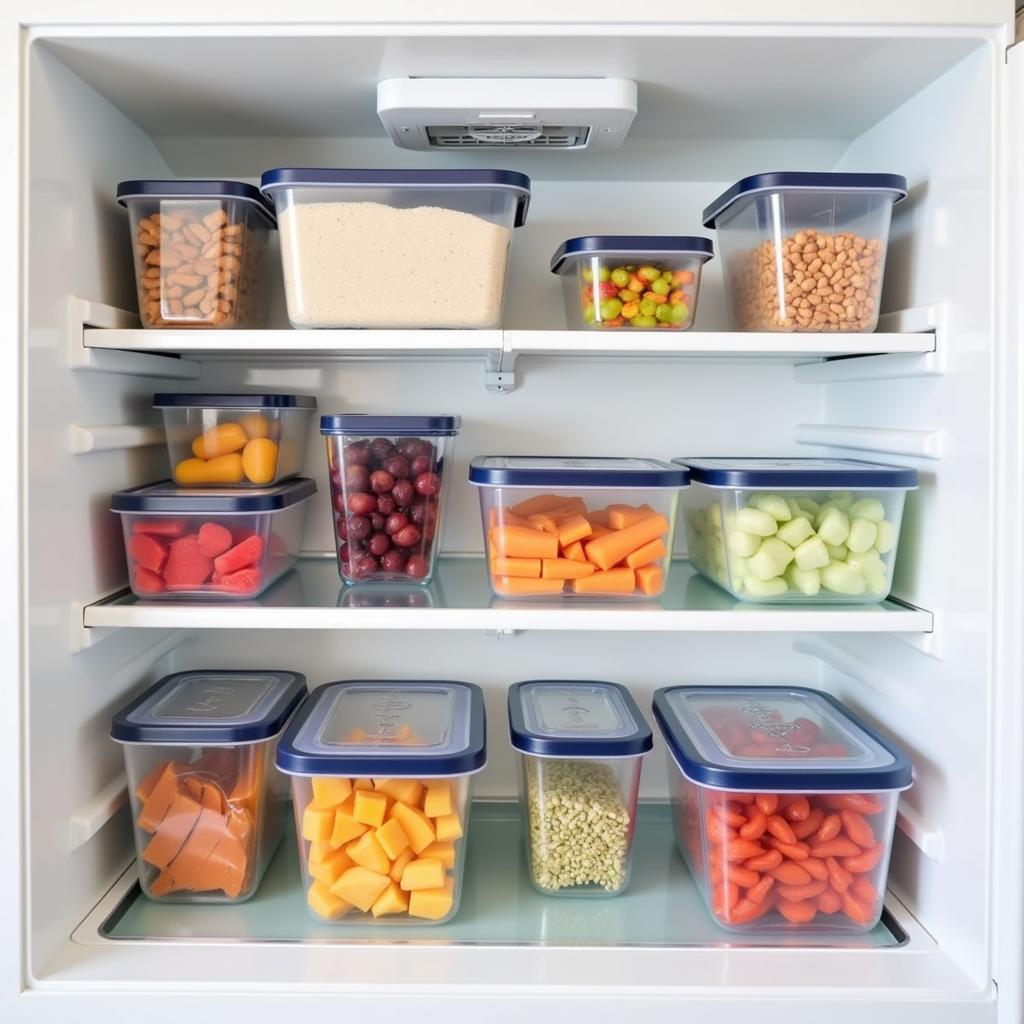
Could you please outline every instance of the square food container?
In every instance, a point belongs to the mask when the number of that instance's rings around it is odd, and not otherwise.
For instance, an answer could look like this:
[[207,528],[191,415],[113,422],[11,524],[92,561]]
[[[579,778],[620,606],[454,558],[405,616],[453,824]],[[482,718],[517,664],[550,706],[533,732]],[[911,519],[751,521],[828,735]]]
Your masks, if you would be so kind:
[[281,394],[212,394],[156,393],[153,400],[154,407],[162,410],[172,473],[175,483],[183,487],[219,486],[262,487],[277,484],[301,472],[310,416],[317,405],[313,396]]
[[503,170],[389,170],[284,168],[264,172],[260,189],[277,208],[288,315],[293,326],[303,328],[488,328],[500,325],[512,232],[525,222],[530,195],[530,180],[526,175]]
[[858,933],[872,930],[881,916],[899,793],[912,785],[912,768],[907,756],[828,694],[798,687],[676,687],[657,690],[652,708],[670,752],[669,787],[678,848],[716,923],[732,931],[776,932],[781,935]]
[[579,237],[567,240],[556,251],[551,261],[551,272],[561,276],[566,308],[567,326],[571,329],[611,329],[640,330],[662,327],[680,330],[689,329],[694,320],[703,264],[714,256],[710,239],[692,236],[642,236],[612,235]]
[[151,899],[172,902],[242,902],[253,895],[284,831],[288,812],[287,785],[274,770],[273,759],[278,737],[307,690],[305,676],[291,671],[195,670],[166,676],[119,712],[112,720],[111,737],[123,746],[142,891]]
[[472,460],[469,481],[479,488],[485,545],[491,587],[498,597],[653,598],[663,593],[670,566],[678,493],[689,481],[686,469],[650,459],[489,456]]
[[445,466],[462,423],[459,416],[425,416],[346,414],[321,416],[320,431],[326,442],[339,574],[345,582],[384,583],[406,582],[429,583],[434,571],[447,488]]
[[114,493],[110,508],[121,515],[131,588],[138,598],[154,600],[177,599],[249,599],[259,595],[294,564],[299,553],[308,501],[317,490],[313,480],[298,478],[277,486],[243,491],[235,489],[181,489],[167,481]]
[[119,182],[116,200],[129,211],[140,318],[144,327],[183,328],[250,328],[263,326],[267,297],[266,278],[269,232],[277,226],[272,208],[254,186],[234,181],[136,180]]
[[527,862],[531,884],[544,895],[575,897],[605,897],[621,894],[629,884],[642,758],[652,749],[652,732],[625,686],[610,682],[566,680],[517,682],[508,691],[509,728],[512,746],[520,753],[520,797]]
[[877,325],[892,208],[907,197],[907,179],[895,174],[776,172],[742,178],[703,211],[703,226],[716,228],[724,269],[727,298],[734,329],[745,331],[786,332],[872,332]]
[[316,918],[342,924],[361,924],[371,920],[386,924],[445,923],[457,913],[464,874],[472,776],[486,765],[485,718],[482,690],[462,681],[337,681],[312,692],[278,745],[276,767],[292,777],[292,794],[299,854],[308,906]]
[[742,601],[770,603],[878,603],[890,593],[906,492],[917,488],[918,478],[914,469],[854,460],[681,458],[672,461],[689,469],[692,486],[682,496],[689,560],[698,571]]

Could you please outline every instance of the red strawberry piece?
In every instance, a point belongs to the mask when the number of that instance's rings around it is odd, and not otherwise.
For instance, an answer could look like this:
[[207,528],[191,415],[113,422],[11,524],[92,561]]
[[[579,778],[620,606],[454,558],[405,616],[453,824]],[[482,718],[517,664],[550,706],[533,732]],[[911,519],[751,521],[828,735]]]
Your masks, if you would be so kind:
[[148,516],[135,519],[131,530],[135,534],[147,534],[175,538],[183,536],[186,531],[186,521],[182,519],[163,520],[159,519],[152,519]]
[[226,576],[255,564],[261,560],[263,555],[263,543],[260,537],[254,535],[229,550],[215,559],[214,568],[219,576]]
[[165,583],[172,588],[184,588],[197,587],[208,581],[213,569],[213,560],[202,552],[197,536],[193,534],[177,539],[172,543],[163,574]]
[[222,525],[208,521],[201,526],[198,535],[199,547],[203,554],[210,558],[215,558],[225,552],[232,546],[233,540],[231,531]]
[[163,579],[155,572],[141,565],[136,565],[133,570],[132,581],[132,587],[138,593],[160,593],[166,589]]
[[162,570],[168,555],[167,548],[151,535],[143,533],[135,533],[129,539],[127,545],[127,551],[130,558],[136,565],[140,566],[153,573],[158,573]]
[[214,574],[212,582],[220,590],[227,592],[242,594],[250,594],[258,591],[262,588],[263,576],[262,568],[257,567],[248,567],[226,575]]

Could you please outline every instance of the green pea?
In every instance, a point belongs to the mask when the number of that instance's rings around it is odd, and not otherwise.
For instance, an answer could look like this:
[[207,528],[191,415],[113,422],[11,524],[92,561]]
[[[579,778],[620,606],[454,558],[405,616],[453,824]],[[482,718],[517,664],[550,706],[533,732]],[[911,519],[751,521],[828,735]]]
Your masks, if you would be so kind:
[[652,315],[639,315],[630,321],[631,326],[638,327],[656,327],[658,320]]
[[629,282],[629,273],[623,267],[618,267],[611,271],[611,281],[620,288],[624,288]]
[[662,303],[657,308],[655,314],[656,319],[660,322],[671,322],[672,318],[672,311],[670,303]]
[[653,299],[645,299],[640,302],[640,311],[641,315],[646,316],[653,317],[658,305]]
[[669,282],[662,277],[660,277],[651,283],[651,290],[655,293],[661,295],[667,295],[671,289]]
[[622,302],[617,298],[608,298],[601,301],[600,306],[601,320],[609,320],[617,318],[620,314],[622,309]]

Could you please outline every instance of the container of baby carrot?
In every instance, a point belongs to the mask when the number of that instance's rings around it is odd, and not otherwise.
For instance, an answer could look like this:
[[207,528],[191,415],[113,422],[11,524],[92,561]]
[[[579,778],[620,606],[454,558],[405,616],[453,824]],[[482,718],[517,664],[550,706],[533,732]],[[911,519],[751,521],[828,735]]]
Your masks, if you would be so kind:
[[494,593],[503,598],[577,598],[652,599],[662,595],[668,578],[679,493],[689,480],[688,469],[651,459],[490,456],[473,459],[468,480],[479,488],[489,578]]
[[873,929],[881,916],[899,794],[912,784],[912,767],[906,755],[831,696],[811,689],[772,686],[744,688],[679,686],[657,690],[652,708],[669,750],[669,786],[677,846],[715,921],[727,930],[785,935],[862,933]]

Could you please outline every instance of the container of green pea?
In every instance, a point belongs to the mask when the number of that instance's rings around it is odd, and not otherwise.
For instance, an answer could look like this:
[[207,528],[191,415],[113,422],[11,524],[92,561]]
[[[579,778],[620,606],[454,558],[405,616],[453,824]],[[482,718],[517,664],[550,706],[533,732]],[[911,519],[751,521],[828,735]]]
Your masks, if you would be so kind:
[[546,896],[603,897],[621,894],[628,886],[642,762],[652,747],[652,732],[628,690],[613,682],[572,680],[540,680],[515,683],[507,693],[511,744],[520,754],[520,790],[527,868],[533,887]]

